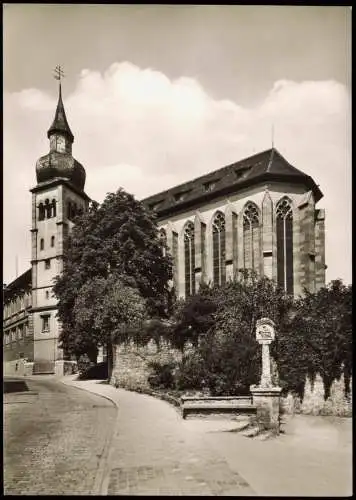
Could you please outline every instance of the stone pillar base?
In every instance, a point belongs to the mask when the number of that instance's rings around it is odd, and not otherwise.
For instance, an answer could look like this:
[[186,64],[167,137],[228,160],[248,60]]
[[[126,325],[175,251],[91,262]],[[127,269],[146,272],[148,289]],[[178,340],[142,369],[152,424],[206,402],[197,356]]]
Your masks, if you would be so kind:
[[70,375],[74,374],[78,372],[77,363],[76,361],[61,360],[57,360],[56,362],[55,360],[55,375],[58,376],[63,376]]
[[279,434],[280,430],[280,412],[279,407],[281,388],[279,387],[272,387],[251,386],[250,389],[253,400],[253,404],[257,409],[257,423],[260,431],[270,431],[274,434]]
[[24,371],[23,375],[26,376],[34,375],[33,374],[34,366],[34,362],[24,362]]

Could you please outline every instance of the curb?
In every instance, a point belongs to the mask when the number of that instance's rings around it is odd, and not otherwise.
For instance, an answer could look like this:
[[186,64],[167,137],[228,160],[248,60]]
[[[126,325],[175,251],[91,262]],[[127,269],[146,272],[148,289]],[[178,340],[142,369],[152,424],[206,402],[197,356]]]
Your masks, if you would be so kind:
[[64,385],[76,388],[106,399],[112,403],[116,407],[117,413],[112,434],[107,436],[102,454],[99,461],[99,464],[93,487],[92,494],[95,495],[107,496],[111,470],[110,464],[111,462],[110,457],[112,453],[114,440],[118,429],[119,411],[119,406],[117,402],[109,396],[98,393],[84,387],[79,387],[71,383],[65,382],[62,378],[57,380]]
[[73,387],[83,391],[90,392],[88,393],[94,394],[100,397],[102,397],[108,400],[118,409],[119,407],[117,402],[113,399],[110,396],[98,393],[87,388],[78,386],[64,381],[63,378],[59,378],[58,381],[65,385]]

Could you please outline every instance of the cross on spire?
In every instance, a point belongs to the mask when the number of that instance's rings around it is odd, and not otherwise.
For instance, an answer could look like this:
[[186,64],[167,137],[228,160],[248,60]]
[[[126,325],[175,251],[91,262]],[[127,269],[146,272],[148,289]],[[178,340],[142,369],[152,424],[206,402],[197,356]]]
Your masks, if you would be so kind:
[[54,71],[54,78],[60,81],[62,80],[60,79],[65,77],[65,75],[60,65],[57,65],[53,71]]

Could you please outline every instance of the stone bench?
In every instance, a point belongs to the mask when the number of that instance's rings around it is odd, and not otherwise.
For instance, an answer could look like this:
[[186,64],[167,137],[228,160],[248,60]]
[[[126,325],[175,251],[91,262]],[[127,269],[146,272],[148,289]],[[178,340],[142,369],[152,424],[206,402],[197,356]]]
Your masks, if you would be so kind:
[[187,415],[212,414],[228,414],[239,415],[237,414],[251,415],[256,413],[256,408],[252,403],[252,398],[248,396],[244,397],[181,397],[181,410],[183,419],[185,419]]

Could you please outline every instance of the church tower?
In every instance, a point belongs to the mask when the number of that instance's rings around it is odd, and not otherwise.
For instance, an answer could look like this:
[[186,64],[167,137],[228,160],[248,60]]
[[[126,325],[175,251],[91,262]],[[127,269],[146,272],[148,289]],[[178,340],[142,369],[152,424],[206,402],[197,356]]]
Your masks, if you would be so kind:
[[84,168],[72,155],[72,145],[75,139],[68,124],[62,99],[61,83],[59,83],[59,93],[58,102],[53,122],[47,133],[50,149],[49,153],[39,159],[36,164],[37,185],[30,190],[32,194],[32,257],[31,261],[32,269],[32,311],[34,342],[34,373],[55,372],[56,361],[63,360],[63,352],[58,346],[58,339],[60,331],[60,325],[56,316],[57,308],[57,302],[52,292],[55,277],[60,274],[63,268],[63,242],[73,226],[73,219],[79,212],[87,210],[90,199],[84,191],[86,174]]

